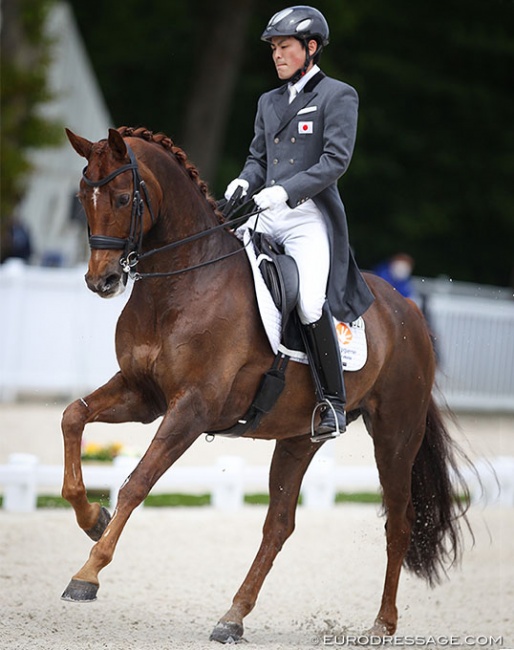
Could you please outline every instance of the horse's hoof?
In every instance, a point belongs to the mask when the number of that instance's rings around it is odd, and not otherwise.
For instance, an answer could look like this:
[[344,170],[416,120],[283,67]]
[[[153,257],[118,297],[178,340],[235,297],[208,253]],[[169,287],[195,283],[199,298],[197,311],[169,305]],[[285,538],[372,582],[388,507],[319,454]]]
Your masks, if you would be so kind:
[[60,599],[71,602],[92,602],[96,600],[99,587],[98,585],[85,581],[76,579],[72,579],[63,593]]
[[237,623],[220,621],[213,630],[210,636],[210,641],[216,641],[227,644],[235,644],[244,641],[243,636],[244,629],[243,626]]
[[381,621],[375,621],[374,625],[369,629],[364,632],[363,635],[380,637],[391,636],[395,633],[396,629],[396,624],[387,624]]
[[111,516],[109,512],[106,508],[102,506],[100,512],[98,519],[95,525],[89,529],[84,531],[94,542],[98,541],[107,527],[111,519]]

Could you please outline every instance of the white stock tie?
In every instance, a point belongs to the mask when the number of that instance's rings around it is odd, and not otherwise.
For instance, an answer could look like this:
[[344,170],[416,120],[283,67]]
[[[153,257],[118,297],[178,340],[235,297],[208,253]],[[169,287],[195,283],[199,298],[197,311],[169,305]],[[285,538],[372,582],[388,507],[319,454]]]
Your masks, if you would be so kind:
[[289,93],[289,103],[293,103],[292,102],[295,98],[297,96],[298,92],[295,86],[296,85],[291,85],[288,87]]

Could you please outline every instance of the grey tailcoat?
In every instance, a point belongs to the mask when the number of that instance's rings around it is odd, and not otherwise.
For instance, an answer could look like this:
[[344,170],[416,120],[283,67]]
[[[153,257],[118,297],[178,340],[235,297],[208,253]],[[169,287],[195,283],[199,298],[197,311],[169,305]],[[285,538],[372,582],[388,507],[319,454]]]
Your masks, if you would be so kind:
[[[287,191],[289,206],[293,208],[312,198],[326,219],[331,249],[331,267],[327,290],[327,297],[333,315],[343,322],[351,322],[363,314],[373,301],[373,297],[357,266],[350,248],[345,210],[336,183],[349,166],[355,142],[358,107],[358,95],[352,87],[318,72],[290,104],[287,85],[266,93],[260,97],[255,122],[255,131],[246,163],[239,177],[248,181],[250,195],[264,184],[268,187],[279,184]],[[312,259],[314,273],[317,260]]]

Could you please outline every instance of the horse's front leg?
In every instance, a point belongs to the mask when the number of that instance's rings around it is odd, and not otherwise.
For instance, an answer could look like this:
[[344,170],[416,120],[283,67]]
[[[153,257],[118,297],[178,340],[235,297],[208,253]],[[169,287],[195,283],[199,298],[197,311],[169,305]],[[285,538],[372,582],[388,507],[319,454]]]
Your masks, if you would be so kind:
[[262,585],[284,543],[294,530],[296,509],[298,498],[303,477],[313,457],[322,445],[312,443],[309,435],[304,437],[277,441],[271,464],[269,489],[270,495],[270,502],[263,529],[262,542],[247,576],[233,599],[232,606],[220,620],[212,632],[210,639],[225,643],[235,643],[243,637],[243,619],[254,607]]
[[86,424],[93,422],[103,422],[116,423],[132,421],[149,423],[158,416],[158,412],[152,412],[148,400],[144,401],[143,396],[128,387],[121,374],[117,373],[109,382],[86,397],[75,401],[65,409],[62,420],[62,430],[64,441],[64,474],[62,496],[71,504],[74,509],[79,526],[95,541],[99,539],[110,518],[108,512],[96,503],[89,503],[83,479],[81,459],[82,436]]
[[92,548],[89,558],[82,568],[75,574],[61,597],[66,600],[84,602],[95,600],[99,585],[98,573],[111,562],[117,543],[127,521],[135,508],[142,503],[156,482],[165,472],[201,434],[205,427],[205,421],[192,420],[191,415],[199,402],[198,395],[189,395],[178,398],[171,404],[144,456],[120,489],[116,507],[99,540]]

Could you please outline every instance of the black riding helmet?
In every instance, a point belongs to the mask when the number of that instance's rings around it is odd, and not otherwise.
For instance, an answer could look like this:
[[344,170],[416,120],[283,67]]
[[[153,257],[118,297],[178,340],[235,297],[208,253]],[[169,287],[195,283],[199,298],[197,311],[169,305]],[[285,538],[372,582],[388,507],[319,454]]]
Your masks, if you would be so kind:
[[[303,45],[306,51],[306,58],[304,66],[295,73],[289,82],[295,83],[304,75],[312,59],[317,62],[321,54],[322,48],[329,43],[329,26],[321,11],[309,6],[299,5],[284,9],[274,15],[269,22],[261,36],[261,40],[270,42],[273,37],[282,36],[291,36],[297,38]],[[308,42],[313,39],[319,44],[315,54],[311,57],[308,51]]]

